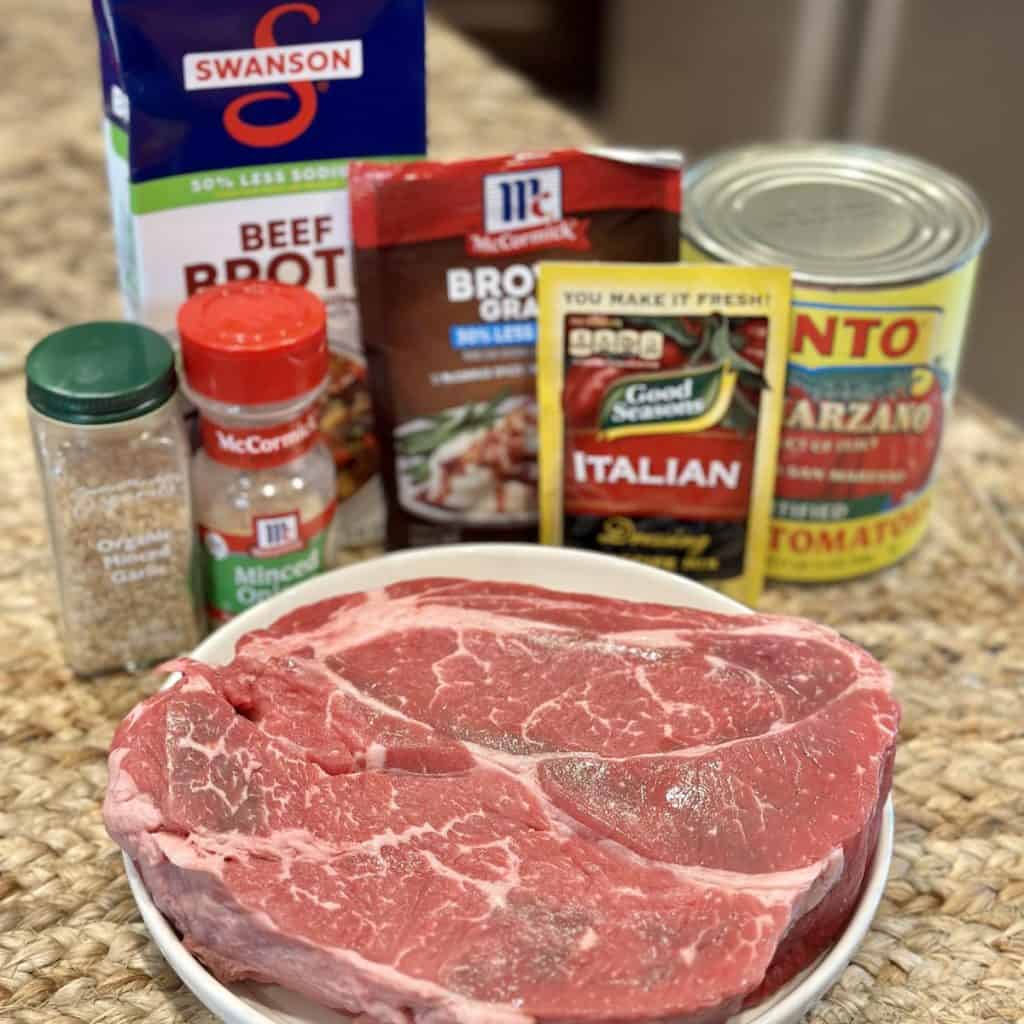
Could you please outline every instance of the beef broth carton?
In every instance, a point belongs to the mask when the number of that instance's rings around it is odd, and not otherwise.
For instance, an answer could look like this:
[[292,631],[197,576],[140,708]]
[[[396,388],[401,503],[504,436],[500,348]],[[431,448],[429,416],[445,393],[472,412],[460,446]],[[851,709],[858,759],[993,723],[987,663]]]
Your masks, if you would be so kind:
[[377,449],[355,303],[348,193],[349,159],[420,156],[426,149],[423,0],[319,0],[277,3],[267,0],[94,0],[104,92],[106,145],[121,288],[127,315],[174,337],[176,310],[187,297],[204,286],[244,278],[266,278],[310,287],[327,302],[332,365],[322,425],[338,467],[339,526],[343,544],[374,543],[382,530],[377,480]]

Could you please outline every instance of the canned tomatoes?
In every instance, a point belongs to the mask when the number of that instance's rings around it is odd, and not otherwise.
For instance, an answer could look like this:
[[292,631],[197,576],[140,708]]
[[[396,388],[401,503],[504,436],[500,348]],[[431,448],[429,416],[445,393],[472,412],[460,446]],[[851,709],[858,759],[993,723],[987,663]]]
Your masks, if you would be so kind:
[[786,397],[767,571],[771,579],[833,582],[885,568],[912,550],[927,529],[933,474],[955,382],[979,254],[988,237],[988,216],[974,192],[958,179],[922,161],[880,149],[831,143],[758,145],[724,152],[695,165],[686,175],[683,260],[791,266],[793,270],[793,314]]

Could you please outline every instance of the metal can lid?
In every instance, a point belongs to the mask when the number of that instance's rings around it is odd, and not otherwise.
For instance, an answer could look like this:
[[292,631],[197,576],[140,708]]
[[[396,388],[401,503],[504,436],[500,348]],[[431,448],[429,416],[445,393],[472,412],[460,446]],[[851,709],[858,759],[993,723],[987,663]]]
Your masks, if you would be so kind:
[[80,425],[100,425],[130,420],[159,408],[175,393],[177,381],[172,348],[163,336],[143,326],[127,322],[90,322],[64,328],[49,335],[35,345],[26,360],[26,391],[29,404],[38,412],[53,419]]
[[202,397],[239,405],[261,405],[285,401],[310,392],[322,383],[328,371],[328,352],[326,336],[326,309],[322,300],[304,287],[259,280],[239,280],[204,289],[191,296],[179,309],[177,320],[186,381],[192,397]]
[[688,240],[710,257],[727,262],[790,266],[796,282],[815,285],[861,287],[910,282],[943,274],[976,256],[987,240],[990,226],[984,207],[972,189],[961,180],[921,160],[879,148],[843,143],[781,143],[748,146],[724,151],[695,164],[685,175],[683,231]]

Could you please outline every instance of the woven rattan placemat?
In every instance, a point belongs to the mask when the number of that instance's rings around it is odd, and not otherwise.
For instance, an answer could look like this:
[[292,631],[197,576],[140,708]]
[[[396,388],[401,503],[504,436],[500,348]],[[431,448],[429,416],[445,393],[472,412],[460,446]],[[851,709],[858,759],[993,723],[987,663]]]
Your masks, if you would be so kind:
[[[50,564],[24,412],[19,365],[29,344],[62,322],[117,314],[94,81],[92,29],[85,0],[37,0],[31,6],[3,0],[6,90],[0,94],[0,427],[0,867],[0,1021],[27,1024],[165,1024],[211,1020],[165,965],[138,920],[117,852],[103,830],[98,809],[106,779],[105,753],[115,725],[134,702],[159,684],[155,676],[76,681],[63,666],[55,626]],[[922,550],[895,569],[849,585],[769,590],[766,609],[810,615],[837,626],[884,660],[895,673],[905,716],[895,782],[897,833],[890,883],[874,928],[840,983],[811,1016],[822,1024],[869,1021],[951,1024],[1024,1020],[1024,435],[975,405],[962,405],[948,441],[938,517]],[[451,34],[434,26],[430,39],[432,147],[445,155],[576,143],[588,138],[585,125],[544,102]]]

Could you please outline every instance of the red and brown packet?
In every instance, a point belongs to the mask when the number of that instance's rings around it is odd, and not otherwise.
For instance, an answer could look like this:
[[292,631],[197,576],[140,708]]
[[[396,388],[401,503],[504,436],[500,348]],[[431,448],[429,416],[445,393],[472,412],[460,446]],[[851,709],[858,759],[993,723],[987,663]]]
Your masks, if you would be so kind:
[[748,604],[756,603],[763,584],[783,400],[789,323],[790,278],[787,270],[699,265],[654,266],[546,263],[540,269],[539,402],[540,400],[541,541],[621,555],[704,581]]
[[543,259],[669,262],[677,261],[682,161],[678,153],[561,150],[446,163],[420,162],[397,165],[352,163],[350,183],[357,287],[388,509],[389,548],[470,540],[533,540],[537,539],[536,264]]

